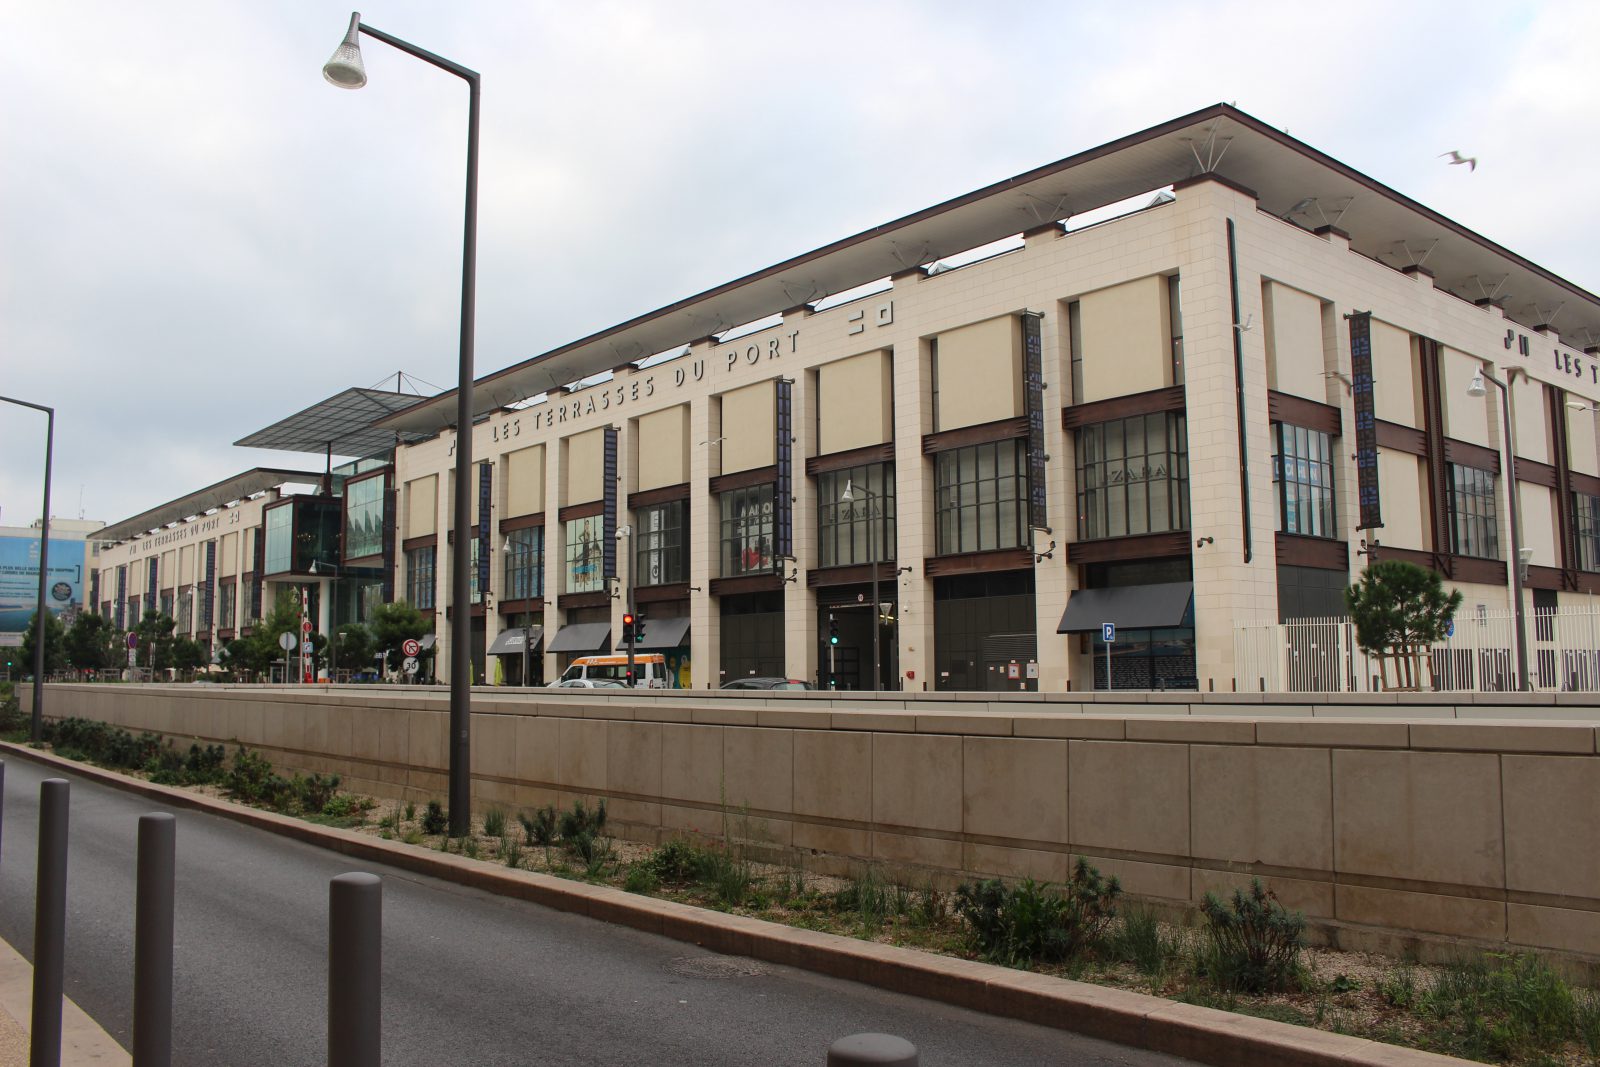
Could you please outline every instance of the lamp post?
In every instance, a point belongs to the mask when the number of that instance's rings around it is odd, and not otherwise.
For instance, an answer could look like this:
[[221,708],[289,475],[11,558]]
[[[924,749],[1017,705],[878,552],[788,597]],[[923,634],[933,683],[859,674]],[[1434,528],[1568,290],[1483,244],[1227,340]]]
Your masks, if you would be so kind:
[[1467,396],[1480,399],[1486,395],[1485,381],[1499,387],[1501,398],[1503,435],[1502,446],[1505,456],[1511,549],[1508,566],[1510,570],[1514,601],[1514,621],[1517,646],[1517,689],[1526,692],[1529,687],[1527,640],[1523,596],[1522,559],[1519,528],[1519,508],[1515,450],[1512,425],[1509,386],[1519,368],[1508,369],[1506,382],[1499,379],[1482,365],[1467,386]]
[[36,744],[42,740],[42,703],[46,637],[48,555],[54,412],[53,408],[10,397],[0,396],[0,401],[44,412],[47,416],[47,436],[43,491],[43,505],[41,526],[38,587],[35,622],[35,635],[33,697],[31,713],[31,741]]
[[[881,691],[880,642],[881,623],[879,599],[879,560],[881,556],[882,526],[881,513],[875,525],[872,510],[872,501],[879,499],[879,494],[864,486],[859,489],[868,499],[868,517],[869,549],[871,557],[873,669],[872,691]],[[852,480],[848,479],[840,501],[850,503],[856,490]]]
[[[330,582],[329,593],[330,597],[329,608],[329,684],[336,684],[337,664],[337,585],[342,571],[338,564],[324,564],[325,567],[333,572]],[[319,562],[314,560],[310,568],[311,573],[315,574],[319,573]]]
[[471,627],[469,557],[464,541],[471,526],[469,484],[472,470],[473,378],[476,237],[480,77],[472,70],[360,22],[360,12],[353,12],[346,36],[322,70],[326,79],[335,86],[356,90],[367,84],[358,37],[363,33],[467,81],[469,92],[468,138],[467,143],[455,463],[456,487],[453,525],[458,546],[452,557],[452,599],[455,609],[451,632],[449,748],[449,819],[451,836],[463,836],[470,828],[470,713]]

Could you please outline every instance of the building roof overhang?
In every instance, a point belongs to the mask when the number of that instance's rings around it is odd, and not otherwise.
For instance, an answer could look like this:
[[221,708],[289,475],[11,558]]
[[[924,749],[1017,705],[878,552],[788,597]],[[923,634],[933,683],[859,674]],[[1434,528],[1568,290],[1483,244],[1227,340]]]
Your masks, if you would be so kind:
[[399,443],[419,439],[423,435],[396,428],[376,428],[375,421],[413,405],[420,399],[414,394],[366,388],[350,387],[236,441],[237,446],[362,458],[385,455]]
[[[1423,266],[1438,287],[1468,300],[1493,299],[1511,319],[1530,327],[1548,325],[1547,316],[1560,307],[1562,332],[1600,336],[1600,298],[1488,239],[1230,105],[1217,104],[889,222],[671,304],[477,379],[474,386],[473,413],[479,417],[551,390],[789,309],[931,264],[939,259],[1209,173],[1257,195],[1259,208],[1310,230],[1328,223],[1349,236],[1352,249],[1394,267]],[[456,425],[456,390],[448,390],[380,419],[376,425],[392,431],[433,434]]]
[[319,473],[285,469],[259,467],[242,472],[204,488],[102,528],[91,535],[91,540],[115,543],[197,516],[284,484],[317,484],[323,476]]

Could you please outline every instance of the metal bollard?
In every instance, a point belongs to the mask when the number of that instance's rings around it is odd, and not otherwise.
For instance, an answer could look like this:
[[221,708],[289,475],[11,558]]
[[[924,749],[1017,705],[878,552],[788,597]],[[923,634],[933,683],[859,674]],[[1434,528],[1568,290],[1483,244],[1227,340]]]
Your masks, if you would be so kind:
[[368,873],[348,873],[331,879],[329,902],[328,1036],[328,1067],[380,1067],[381,1031],[381,952],[382,910],[381,879]]
[[132,1067],[169,1067],[172,1056],[172,1013],[176,819],[169,813],[152,813],[141,816],[138,823],[132,1045]]
[[31,1024],[30,1067],[60,1067],[64,966],[69,781],[53,777],[40,783],[40,816],[36,884],[37,888]]
[[[0,824],[3,824],[4,792],[5,762],[0,759]],[[1,836],[0,840],[4,840]]]
[[828,1049],[826,1067],[856,1067],[860,1065],[884,1065],[888,1067],[919,1067],[919,1054],[917,1048],[909,1042],[896,1036],[879,1033],[861,1033],[838,1039]]

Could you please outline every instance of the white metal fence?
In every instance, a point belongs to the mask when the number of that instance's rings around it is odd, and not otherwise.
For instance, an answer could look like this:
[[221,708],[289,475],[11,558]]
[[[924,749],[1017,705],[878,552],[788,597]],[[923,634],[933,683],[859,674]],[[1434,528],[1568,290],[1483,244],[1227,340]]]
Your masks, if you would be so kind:
[[[1240,625],[1235,632],[1235,659],[1239,691],[1256,692],[1380,692],[1380,662],[1357,647],[1354,624],[1345,616]],[[1514,613],[1508,610],[1457,614],[1452,635],[1431,649],[1433,687],[1440,691],[1514,691],[1516,687],[1516,638]],[[1600,692],[1600,610],[1533,611],[1526,618],[1530,683],[1538,691]]]

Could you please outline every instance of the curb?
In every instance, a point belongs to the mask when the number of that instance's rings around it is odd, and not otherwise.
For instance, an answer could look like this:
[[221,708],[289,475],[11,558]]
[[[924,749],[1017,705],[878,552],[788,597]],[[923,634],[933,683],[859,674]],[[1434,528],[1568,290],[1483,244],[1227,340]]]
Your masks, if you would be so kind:
[[2,741],[0,754],[10,754],[156,800],[170,807],[206,812],[365,860],[698,945],[709,950],[791,966],[900,993],[1224,1067],[1445,1067],[1470,1061],[1111,988],[767,922],[528,871],[517,870],[328,827],[155,784]]

